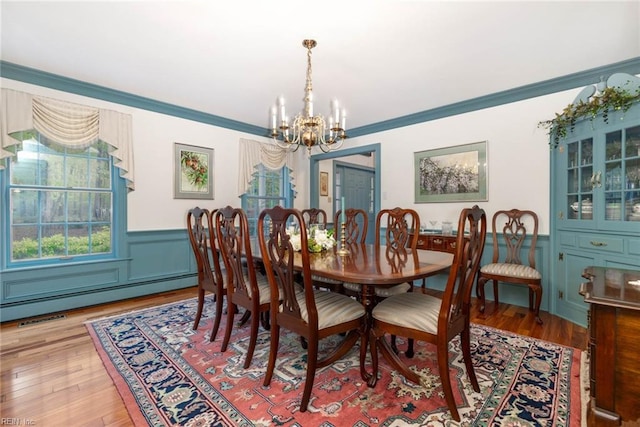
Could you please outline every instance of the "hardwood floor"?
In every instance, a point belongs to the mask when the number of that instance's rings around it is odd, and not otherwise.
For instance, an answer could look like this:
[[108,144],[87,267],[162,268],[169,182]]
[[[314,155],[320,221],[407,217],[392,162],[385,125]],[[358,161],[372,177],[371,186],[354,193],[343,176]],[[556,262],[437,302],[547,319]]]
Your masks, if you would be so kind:
[[[111,379],[105,370],[84,324],[88,320],[185,299],[195,295],[195,288],[191,288],[65,312],[67,317],[18,327],[20,322],[4,322],[0,328],[0,416],[3,424],[49,426],[131,426],[132,422]],[[538,325],[533,314],[525,308],[501,303],[496,312],[492,303],[487,303],[486,315],[478,312],[475,303],[472,309],[472,322],[542,339],[581,349],[586,349],[587,337],[585,329],[558,317],[542,312],[543,325]]]

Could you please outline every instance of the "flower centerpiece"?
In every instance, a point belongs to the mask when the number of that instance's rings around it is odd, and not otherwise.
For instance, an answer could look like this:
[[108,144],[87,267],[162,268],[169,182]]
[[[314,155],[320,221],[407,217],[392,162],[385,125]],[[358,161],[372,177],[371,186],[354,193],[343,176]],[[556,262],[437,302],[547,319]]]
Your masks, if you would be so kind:
[[[333,248],[337,244],[333,235],[333,230],[320,230],[312,227],[308,232],[308,236],[307,240],[309,252],[316,253]],[[292,233],[290,236],[290,240],[294,250],[298,251],[301,250],[301,238],[299,233]]]

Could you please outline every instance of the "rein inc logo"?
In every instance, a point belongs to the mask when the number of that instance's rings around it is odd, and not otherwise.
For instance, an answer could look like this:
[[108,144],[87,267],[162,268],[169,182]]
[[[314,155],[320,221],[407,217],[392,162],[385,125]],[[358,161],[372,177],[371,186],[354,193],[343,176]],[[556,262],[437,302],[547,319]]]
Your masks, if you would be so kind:
[[0,418],[0,425],[8,425],[21,426],[19,425],[32,426],[37,424],[34,420],[27,418],[8,418],[2,417],[4,418]]

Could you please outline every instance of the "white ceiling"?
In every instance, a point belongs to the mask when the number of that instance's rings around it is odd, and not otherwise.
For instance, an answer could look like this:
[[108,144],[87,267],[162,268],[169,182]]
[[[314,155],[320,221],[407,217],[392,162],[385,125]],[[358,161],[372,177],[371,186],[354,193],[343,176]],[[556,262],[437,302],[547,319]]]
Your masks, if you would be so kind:
[[330,98],[338,98],[348,111],[347,128],[359,127],[629,59],[640,56],[640,1],[488,2],[379,0],[357,1],[217,1],[1,1],[1,58],[5,61],[262,127],[267,127],[269,110],[278,95],[284,94],[290,114],[301,109],[305,80],[306,52],[301,43],[306,37],[318,40],[312,56],[315,111],[328,114]]

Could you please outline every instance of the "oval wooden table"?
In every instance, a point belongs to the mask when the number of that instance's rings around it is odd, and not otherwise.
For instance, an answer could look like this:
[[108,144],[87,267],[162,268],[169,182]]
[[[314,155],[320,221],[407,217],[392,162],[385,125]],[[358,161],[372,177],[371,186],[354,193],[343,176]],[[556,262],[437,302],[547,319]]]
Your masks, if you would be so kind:
[[[375,287],[388,287],[425,278],[448,270],[453,262],[453,254],[444,252],[418,249],[414,251],[407,249],[395,250],[391,247],[366,244],[355,244],[347,246],[348,254],[340,255],[338,247],[323,252],[310,254],[310,268],[311,274],[344,282],[360,284],[362,288],[362,302],[368,314],[367,318],[366,333],[368,337],[371,324],[371,312],[375,304]],[[362,378],[372,386],[375,384],[375,378],[367,371],[365,367],[361,366]],[[296,268],[302,269],[302,257],[299,255],[294,258],[294,264]]]
[[[354,244],[347,247],[349,253],[345,255],[339,255],[337,246],[330,250],[310,254],[310,269],[312,274],[331,279],[362,285],[363,302],[369,307],[372,302],[371,298],[375,292],[375,287],[388,287],[425,278],[446,271],[453,264],[453,254],[444,252],[418,249],[414,251],[408,249],[398,251],[386,246],[377,246],[370,244]],[[301,256],[295,256],[294,261],[295,267],[301,268]]]

